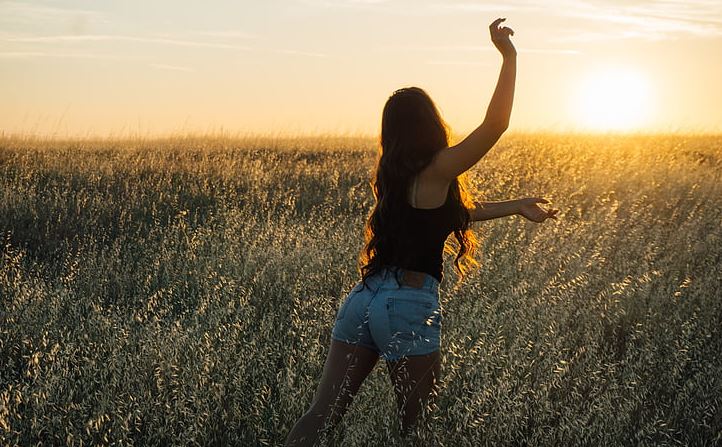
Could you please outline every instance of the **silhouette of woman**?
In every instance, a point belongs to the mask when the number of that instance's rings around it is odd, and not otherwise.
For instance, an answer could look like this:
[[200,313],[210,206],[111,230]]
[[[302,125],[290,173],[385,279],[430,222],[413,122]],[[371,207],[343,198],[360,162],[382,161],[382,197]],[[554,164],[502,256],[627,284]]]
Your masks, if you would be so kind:
[[296,423],[287,437],[286,446],[314,445],[321,433],[337,424],[364,380],[381,357],[385,358],[396,395],[401,432],[407,434],[422,410],[432,404],[440,374],[439,348],[441,318],[438,291],[442,278],[442,262],[447,236],[453,232],[459,247],[454,264],[461,278],[469,265],[474,265],[473,255],[477,242],[469,227],[471,222],[518,214],[538,223],[555,216],[558,210],[545,210],[537,204],[550,202],[542,198],[528,198],[498,202],[475,202],[469,197],[462,174],[476,164],[493,146],[508,127],[513,100],[516,71],[516,51],[510,39],[514,31],[499,25],[506,19],[497,19],[490,26],[491,40],[504,58],[497,85],[483,122],[460,143],[449,148],[447,127],[430,97],[419,87],[397,89],[388,99],[383,109],[380,152],[373,188],[376,204],[366,223],[364,247],[358,259],[362,278],[347,295],[336,316],[330,348],[319,385],[310,408]]

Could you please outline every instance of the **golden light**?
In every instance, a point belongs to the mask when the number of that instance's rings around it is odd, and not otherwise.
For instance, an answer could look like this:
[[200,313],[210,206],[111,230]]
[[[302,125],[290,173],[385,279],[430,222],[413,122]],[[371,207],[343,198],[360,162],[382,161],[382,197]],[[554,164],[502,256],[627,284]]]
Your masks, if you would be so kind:
[[579,125],[587,130],[605,131],[610,130],[633,130],[641,128],[648,122],[651,109],[650,83],[641,73],[627,69],[609,69],[591,74],[579,84],[579,88],[574,97],[575,101],[573,112]]

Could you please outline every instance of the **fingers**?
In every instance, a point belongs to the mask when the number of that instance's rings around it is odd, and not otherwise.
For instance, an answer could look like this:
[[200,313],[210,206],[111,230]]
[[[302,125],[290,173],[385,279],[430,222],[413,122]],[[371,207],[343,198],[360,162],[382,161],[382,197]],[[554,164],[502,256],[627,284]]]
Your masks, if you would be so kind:
[[506,20],[506,18],[497,18],[497,19],[493,21],[489,27],[489,28],[493,30],[497,29],[498,25],[502,22]]
[[538,213],[535,217],[537,222],[542,222],[548,218],[555,219],[556,221],[557,217],[556,215],[559,211],[559,209],[551,209],[549,210],[544,210],[544,212],[540,213]]
[[[546,209],[538,205],[527,208],[521,213],[530,220],[535,222],[540,223],[544,221],[549,218],[557,220],[557,215],[560,209]],[[541,203],[549,203],[549,200],[539,197],[534,197],[526,199],[528,204]]]
[[506,20],[506,18],[499,18],[494,20],[489,27],[492,34],[496,34],[499,33],[503,35],[509,36],[513,36],[514,32],[512,28],[506,27],[501,27],[499,26],[502,22]]

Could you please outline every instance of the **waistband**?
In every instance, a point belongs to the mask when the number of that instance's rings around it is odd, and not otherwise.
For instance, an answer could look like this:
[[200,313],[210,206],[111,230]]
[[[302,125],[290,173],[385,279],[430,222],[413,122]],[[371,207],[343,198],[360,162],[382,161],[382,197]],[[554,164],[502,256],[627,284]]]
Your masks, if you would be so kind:
[[[407,284],[399,284],[396,278],[397,270],[399,279],[403,281],[403,273],[408,270],[399,267],[389,266],[390,267],[385,267],[374,275],[370,276],[366,281],[368,285],[376,289],[385,283],[387,287],[390,283],[392,287],[410,286]],[[420,287],[412,286],[411,287],[428,290],[436,294],[439,288],[439,281],[433,276],[424,272],[414,272],[414,276],[418,278],[418,274],[423,277],[423,282]]]

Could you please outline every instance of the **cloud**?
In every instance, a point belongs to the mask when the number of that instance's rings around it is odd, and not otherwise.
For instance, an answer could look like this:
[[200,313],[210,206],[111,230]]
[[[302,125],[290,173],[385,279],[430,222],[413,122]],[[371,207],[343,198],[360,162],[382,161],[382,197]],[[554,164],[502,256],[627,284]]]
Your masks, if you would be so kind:
[[107,41],[166,45],[186,47],[222,49],[242,51],[265,52],[272,52],[297,55],[320,58],[328,57],[328,54],[303,50],[254,47],[241,45],[217,42],[208,42],[193,40],[189,40],[164,37],[117,35],[55,35],[51,36],[15,36],[5,37],[1,40],[14,43],[49,44],[68,42],[109,42]]
[[701,36],[708,35],[722,35],[722,27],[709,23],[701,25],[688,19],[676,18],[668,18],[650,15],[650,14],[639,15],[627,13],[597,13],[569,12],[568,16],[594,21],[605,22],[633,27],[633,30],[623,29],[612,30],[611,35],[634,37],[648,37],[654,39],[670,37],[675,34],[689,34]]
[[[512,1],[492,3],[487,2],[459,1],[398,0],[394,1],[386,0],[297,0],[298,2],[312,7],[356,9],[363,9],[372,11],[376,13],[382,12],[405,15],[416,15],[431,16],[446,12],[456,13],[462,11],[479,11],[498,12],[528,8],[528,2],[516,2]],[[514,3],[521,3],[520,5]]]
[[386,14],[398,16],[402,16],[406,18],[413,16],[436,16],[441,13],[448,12],[457,13],[461,8],[447,7],[447,3],[439,2],[430,2],[422,0],[398,0],[394,1],[386,0],[295,0],[306,7],[311,8],[338,9],[350,11],[353,13],[366,11],[375,15]]
[[4,40],[10,42],[35,43],[79,42],[119,41],[158,44],[190,47],[211,48],[241,50],[252,50],[251,47],[232,44],[208,42],[168,38],[164,37],[148,37],[121,35],[54,35],[52,36],[6,37]]
[[33,51],[4,51],[0,53],[0,59],[19,59],[42,58],[75,59],[87,59],[120,60],[132,60],[133,58],[112,55],[100,53],[68,52],[55,52]]
[[270,51],[281,53],[307,56],[311,57],[324,58],[328,57],[328,55],[324,53],[309,52],[300,50],[286,49],[274,49]]
[[465,2],[445,2],[435,2],[424,5],[428,11],[447,11],[452,12],[456,11],[479,12],[502,12],[525,9],[537,9],[536,7],[528,4],[515,4],[514,2],[496,3],[483,2],[485,3],[464,1]]
[[24,58],[43,57],[47,55],[46,53],[42,52],[15,51],[10,51],[8,52],[0,52],[0,58]]
[[[395,46],[388,46],[381,49],[383,51],[409,51],[432,52],[442,52],[446,53],[451,52],[497,52],[490,42],[488,45],[417,45]],[[543,54],[576,55],[581,54],[580,50],[557,48],[519,48],[516,50],[520,53]]]
[[562,1],[557,2],[565,7],[553,9],[561,16],[578,19],[594,23],[604,24],[604,31],[592,30],[585,28],[570,29],[563,31],[564,35],[552,40],[559,41],[585,41],[627,39],[637,39],[656,40],[671,39],[683,36],[711,37],[722,36],[722,2],[702,0],[682,1],[670,0],[617,2],[609,0],[603,2],[599,1],[574,2]]
[[392,45],[381,48],[381,50],[402,51],[432,51],[455,52],[466,52],[470,51],[474,52],[495,50],[490,42],[489,44],[484,46],[478,45]]
[[424,64],[433,65],[453,65],[460,66],[458,65],[465,66],[489,66],[493,65],[487,62],[468,60],[427,60]]
[[534,14],[542,27],[548,19],[557,19],[553,22],[557,24],[559,19],[574,19],[578,22],[604,25],[604,31],[590,30],[588,26],[565,27],[560,32],[565,36],[550,39],[554,41],[583,41],[625,39],[643,39],[650,40],[673,39],[683,35],[701,37],[722,36],[722,1],[713,0],[552,0],[542,1],[510,0],[504,3],[491,4],[482,2],[462,1],[435,2],[428,5],[432,10],[493,12],[513,11],[519,14]]
[[68,32],[79,34],[86,32],[91,25],[99,23],[109,23],[104,14],[98,11],[83,9],[70,9],[13,1],[1,1],[0,6],[0,22],[6,27],[16,27],[39,26],[46,28],[53,27]]
[[[683,35],[701,37],[722,36],[722,1],[717,0],[516,0],[489,2],[466,0],[457,1],[419,0],[412,2],[408,0],[391,1],[333,0],[297,0],[304,4],[317,7],[365,9],[377,13],[401,14],[409,16],[421,16],[456,15],[475,12],[502,16],[507,12],[535,17],[541,27],[552,28],[556,25],[546,25],[551,21],[555,24],[569,22],[572,18],[578,27],[565,26],[561,31],[564,35],[558,41],[585,41],[607,39],[673,39]],[[585,27],[584,22],[591,24],[604,24],[604,33]]]
[[525,53],[538,54],[547,54],[570,55],[578,55],[582,53],[581,51],[572,49],[543,48],[521,48],[516,51],[523,54]]
[[220,30],[218,31],[199,31],[193,34],[204,36],[220,38],[239,39],[257,39],[258,35],[239,30]]
[[390,4],[389,0],[298,0],[298,2],[309,6],[318,7],[361,7],[359,8],[380,6]]

